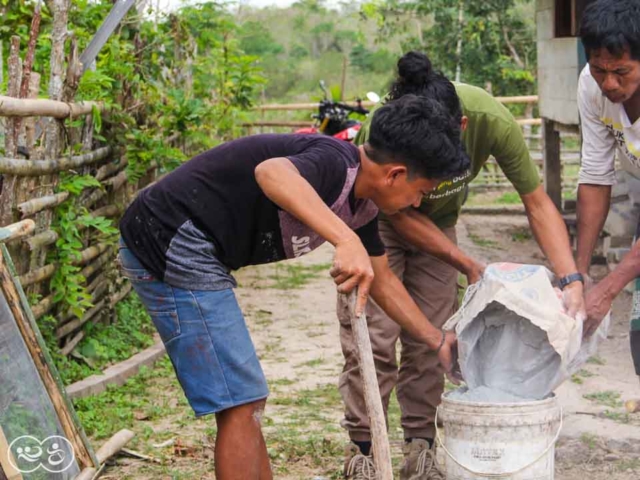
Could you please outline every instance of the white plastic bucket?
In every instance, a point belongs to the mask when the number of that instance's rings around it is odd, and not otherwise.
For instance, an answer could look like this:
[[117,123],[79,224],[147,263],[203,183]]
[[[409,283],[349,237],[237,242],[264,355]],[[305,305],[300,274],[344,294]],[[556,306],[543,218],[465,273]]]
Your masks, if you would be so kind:
[[436,423],[440,419],[444,428],[444,436],[438,428],[436,434],[439,449],[445,452],[443,456],[439,451],[438,459],[444,459],[447,480],[483,480],[499,478],[513,480],[554,480],[554,459],[555,445],[562,427],[562,411],[555,396],[539,401],[497,404],[462,401],[449,399],[446,392],[442,397],[442,403],[438,409]]

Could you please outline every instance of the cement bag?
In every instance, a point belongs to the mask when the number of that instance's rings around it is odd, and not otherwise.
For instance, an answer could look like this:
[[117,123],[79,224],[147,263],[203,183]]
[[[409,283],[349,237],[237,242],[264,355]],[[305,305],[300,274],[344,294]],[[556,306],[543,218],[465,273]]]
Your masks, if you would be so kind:
[[606,336],[609,318],[605,319],[598,332],[582,346],[582,323],[566,315],[557,291],[552,285],[553,274],[543,266],[497,263],[488,266],[481,280],[467,290],[460,309],[444,325],[445,330],[455,329],[457,335],[460,367],[468,389],[459,391],[472,394],[474,401],[504,401],[540,400],[546,398],[560,384],[579,368],[595,350],[598,340]]

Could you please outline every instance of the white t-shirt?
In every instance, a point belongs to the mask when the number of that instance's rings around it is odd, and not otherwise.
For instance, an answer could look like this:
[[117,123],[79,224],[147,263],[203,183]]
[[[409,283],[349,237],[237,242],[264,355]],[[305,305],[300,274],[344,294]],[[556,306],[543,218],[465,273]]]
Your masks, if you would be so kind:
[[582,71],[579,79],[578,94],[578,105],[580,114],[582,134],[582,158],[579,176],[579,183],[603,185],[615,185],[615,155],[617,149],[621,167],[636,178],[640,179],[640,119],[631,124],[623,105],[619,103],[613,103],[604,96],[593,78],[588,65]]

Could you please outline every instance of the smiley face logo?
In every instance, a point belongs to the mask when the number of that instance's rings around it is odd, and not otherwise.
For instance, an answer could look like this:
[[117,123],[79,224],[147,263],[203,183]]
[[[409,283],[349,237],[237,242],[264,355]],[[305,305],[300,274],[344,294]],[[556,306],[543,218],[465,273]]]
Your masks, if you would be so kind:
[[70,468],[75,462],[75,454],[73,446],[65,437],[59,436],[50,436],[41,441],[34,436],[24,435],[13,440],[9,446],[9,461],[14,468],[22,473],[31,473],[41,468],[51,473],[58,473],[63,472]]

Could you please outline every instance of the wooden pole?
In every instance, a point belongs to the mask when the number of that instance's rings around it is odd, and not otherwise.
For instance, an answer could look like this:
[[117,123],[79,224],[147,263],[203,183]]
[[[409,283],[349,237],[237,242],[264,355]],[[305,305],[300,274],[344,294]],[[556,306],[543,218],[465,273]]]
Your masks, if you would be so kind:
[[9,443],[3,431],[0,425],[0,479],[13,480],[23,480],[21,473],[13,466],[17,464],[14,458],[12,458],[12,453],[9,447]]
[[391,461],[390,449],[385,418],[376,372],[367,324],[366,317],[364,313],[358,317],[354,314],[357,295],[357,289],[354,289],[347,298],[351,313],[351,325],[363,383],[363,387],[367,412],[369,417],[372,442],[373,458],[378,480],[393,480],[393,473]]
[[28,303],[21,288],[13,281],[13,266],[4,246],[0,246],[0,287],[5,297],[31,357],[51,400],[64,431],[66,437],[73,445],[76,457],[81,467],[88,467],[97,465],[88,446],[88,442],[77,418],[66,395],[62,382],[55,368],[34,320],[30,315]]
[[543,142],[544,146],[543,153],[543,165],[544,189],[558,210],[562,211],[562,168],[560,155],[561,151],[560,137],[559,133],[556,129],[553,121],[545,118],[543,121]]

